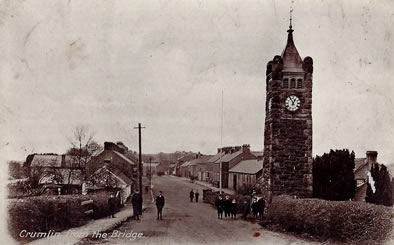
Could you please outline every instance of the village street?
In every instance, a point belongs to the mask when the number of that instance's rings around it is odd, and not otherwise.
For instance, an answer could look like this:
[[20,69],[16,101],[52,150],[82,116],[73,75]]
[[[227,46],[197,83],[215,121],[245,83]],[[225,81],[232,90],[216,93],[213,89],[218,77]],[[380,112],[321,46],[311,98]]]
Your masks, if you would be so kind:
[[[273,244],[277,245],[286,244],[314,244],[293,237],[264,230],[259,225],[244,221],[239,218],[236,220],[218,220],[216,210],[209,204],[202,202],[202,191],[203,187],[180,178],[169,176],[154,177],[153,181],[155,192],[162,190],[166,199],[166,203],[163,212],[163,220],[156,220],[156,208],[152,203],[148,206],[140,221],[129,221],[114,230],[118,233],[142,232],[145,237],[137,238],[133,241],[125,237],[118,237],[106,239],[100,239],[85,241],[81,244],[128,244],[132,243],[139,244]],[[189,193],[192,188],[201,192],[199,203],[191,203],[189,199]]]

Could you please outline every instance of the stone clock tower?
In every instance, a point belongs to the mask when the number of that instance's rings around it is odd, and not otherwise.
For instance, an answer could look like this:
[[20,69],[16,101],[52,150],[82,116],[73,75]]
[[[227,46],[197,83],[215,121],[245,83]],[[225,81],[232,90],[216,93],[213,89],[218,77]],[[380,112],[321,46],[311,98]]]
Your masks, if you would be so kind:
[[268,62],[266,74],[266,110],[264,140],[264,156],[263,175],[260,180],[260,184],[264,195],[269,199],[273,195],[287,194],[292,196],[303,197],[312,197],[312,84],[313,62],[312,57],[301,58],[295,46],[293,39],[293,30],[290,22],[287,44],[281,55],[274,56],[273,60]]

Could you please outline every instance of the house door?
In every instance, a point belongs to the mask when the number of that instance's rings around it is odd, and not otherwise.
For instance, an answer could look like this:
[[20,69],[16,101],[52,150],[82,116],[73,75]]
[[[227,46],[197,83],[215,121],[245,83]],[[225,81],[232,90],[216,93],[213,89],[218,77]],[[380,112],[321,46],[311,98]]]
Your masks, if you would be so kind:
[[233,189],[236,190],[237,190],[237,176],[235,173],[233,176]]

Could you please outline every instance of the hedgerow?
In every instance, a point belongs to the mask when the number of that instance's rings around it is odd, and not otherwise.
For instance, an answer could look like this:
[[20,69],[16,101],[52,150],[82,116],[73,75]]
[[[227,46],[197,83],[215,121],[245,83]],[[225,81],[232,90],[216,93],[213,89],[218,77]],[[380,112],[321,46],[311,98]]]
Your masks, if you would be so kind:
[[[89,219],[93,218],[97,219],[109,216],[110,213],[108,205],[108,200],[110,193],[105,192],[86,195],[74,195],[52,196],[42,196],[28,197],[20,199],[11,200],[8,207],[8,225],[10,233],[16,240],[24,240],[24,238],[19,236],[20,232],[24,230],[31,232],[37,232],[60,231],[74,227],[77,227],[86,224]],[[93,205],[89,207],[85,207],[81,206],[81,201],[93,200]],[[92,207],[94,211],[92,215],[86,215],[84,212]],[[119,204],[116,209],[120,208]]]
[[329,201],[317,199],[295,199],[285,195],[273,198],[265,224],[276,226],[286,231],[301,234],[308,234],[321,241],[327,241],[327,240],[365,244],[379,244],[387,238],[392,229],[392,218],[393,209],[388,207],[375,205],[362,202],[346,201]]

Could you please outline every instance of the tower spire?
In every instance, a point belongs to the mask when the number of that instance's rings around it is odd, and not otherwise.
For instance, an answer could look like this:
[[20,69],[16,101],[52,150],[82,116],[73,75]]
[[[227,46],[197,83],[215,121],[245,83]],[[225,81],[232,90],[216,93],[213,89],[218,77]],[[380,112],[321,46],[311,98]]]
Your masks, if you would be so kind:
[[[293,7],[291,4],[289,14],[290,19],[289,17],[289,28],[287,32],[288,32],[288,42],[291,41],[291,43],[293,39],[293,35],[292,34],[294,30],[292,28],[292,17]],[[292,1],[291,3],[292,5],[294,1]]]
[[290,21],[289,30],[292,30],[292,16],[293,8],[294,7],[290,6],[290,16],[289,23]]

